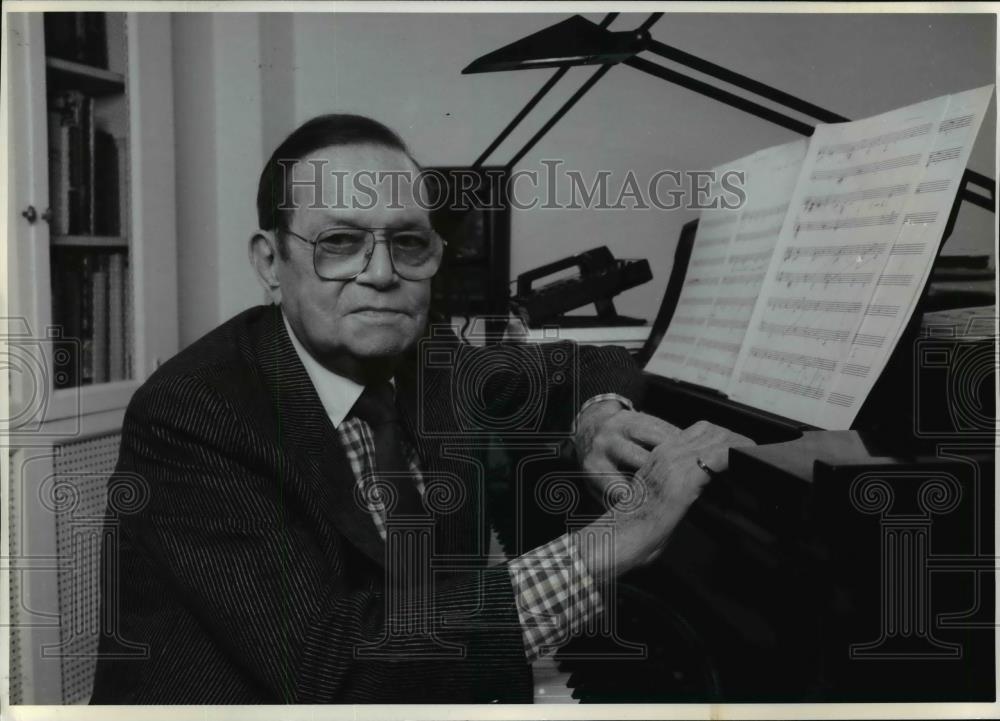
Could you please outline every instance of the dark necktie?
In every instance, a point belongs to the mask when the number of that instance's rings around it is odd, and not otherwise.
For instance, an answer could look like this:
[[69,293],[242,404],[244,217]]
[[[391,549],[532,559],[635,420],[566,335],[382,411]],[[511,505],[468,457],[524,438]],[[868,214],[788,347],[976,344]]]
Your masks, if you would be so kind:
[[396,497],[392,514],[419,515],[424,513],[422,501],[415,485],[413,474],[405,455],[402,442],[405,434],[394,401],[394,390],[388,381],[367,386],[353,407],[352,412],[367,423],[371,428],[375,449],[374,463],[376,476],[379,481],[390,486]]

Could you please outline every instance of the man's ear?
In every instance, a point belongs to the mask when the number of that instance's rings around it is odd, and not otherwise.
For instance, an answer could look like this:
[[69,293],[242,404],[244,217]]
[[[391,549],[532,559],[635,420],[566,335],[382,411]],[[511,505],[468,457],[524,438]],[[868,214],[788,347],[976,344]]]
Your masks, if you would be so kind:
[[262,285],[273,303],[280,304],[281,300],[280,282],[278,276],[278,265],[281,261],[278,250],[278,239],[273,231],[258,229],[250,238],[248,247],[250,260]]

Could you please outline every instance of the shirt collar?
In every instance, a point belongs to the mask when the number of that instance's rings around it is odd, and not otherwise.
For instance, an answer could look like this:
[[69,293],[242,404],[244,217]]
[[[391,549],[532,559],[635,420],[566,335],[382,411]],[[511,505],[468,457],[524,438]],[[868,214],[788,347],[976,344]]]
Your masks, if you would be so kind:
[[292,343],[316,390],[322,404],[335,429],[342,423],[364,390],[363,386],[348,378],[335,373],[324,367],[301,345],[283,312],[282,313],[283,321]]

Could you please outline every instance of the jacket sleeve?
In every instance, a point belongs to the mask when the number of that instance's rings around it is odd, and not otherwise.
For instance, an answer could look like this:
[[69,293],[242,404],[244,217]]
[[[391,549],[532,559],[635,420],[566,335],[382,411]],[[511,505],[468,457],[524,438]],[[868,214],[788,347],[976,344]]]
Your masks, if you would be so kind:
[[[126,544],[164,584],[172,598],[197,618],[197,625],[224,657],[274,702],[331,703],[422,701],[479,702],[511,699],[511,693],[530,694],[530,678],[508,567],[500,566],[455,578],[431,588],[423,598],[398,598],[387,612],[387,579],[359,566],[370,561],[345,551],[346,541],[322,539],[303,522],[285,482],[292,467],[274,443],[254,442],[263,432],[207,382],[197,378],[174,378],[140,389],[126,415],[119,465],[108,486],[111,494],[129,491],[118,486],[141,483],[146,499],[139,509],[118,519]],[[152,653],[185,653],[184,639],[163,640],[169,629],[155,629],[137,640],[153,644]],[[149,615],[130,595],[128,577],[120,580],[124,622]],[[417,634],[388,631],[408,627],[419,629]],[[173,703],[206,702],[180,698]]]
[[[585,402],[592,397],[609,393],[618,394],[636,403],[642,394],[642,375],[627,351],[623,347],[582,345],[564,340],[535,344],[507,344],[465,349],[455,373],[458,390],[454,401],[462,417],[463,405],[473,406],[477,398],[488,399],[491,419],[510,419],[510,431],[518,435],[533,429],[532,424],[548,433],[570,434],[577,414]],[[464,414],[474,417],[476,408]],[[483,389],[474,387],[481,382]]]

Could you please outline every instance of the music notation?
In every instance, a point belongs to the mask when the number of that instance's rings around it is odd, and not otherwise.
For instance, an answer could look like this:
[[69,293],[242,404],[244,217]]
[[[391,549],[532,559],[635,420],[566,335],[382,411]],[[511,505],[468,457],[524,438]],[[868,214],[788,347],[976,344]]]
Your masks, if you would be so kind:
[[812,386],[788,380],[755,373],[740,373],[739,382],[762,386],[771,389],[794,394],[809,398],[819,399],[823,397],[825,391],[820,387]]
[[[789,206],[787,202],[776,206],[750,211],[744,212],[742,220],[745,223],[752,222],[770,217],[777,216],[783,219],[787,213]],[[779,225],[776,230],[781,230]]]
[[734,242],[746,242],[759,240],[767,238],[772,238],[776,239],[783,226],[779,225],[759,230],[739,233],[734,237]]
[[728,276],[722,279],[721,282],[724,285],[749,285],[758,284],[765,278],[765,273],[761,272],[742,275]]
[[836,231],[842,229],[852,229],[893,225],[899,217],[897,212],[873,216],[849,217],[826,221],[807,221],[797,222],[794,227],[794,235],[797,236],[801,232],[826,231]]
[[692,316],[675,316],[672,321],[672,324],[699,326],[705,324],[707,318],[700,318]]
[[693,260],[689,263],[690,266],[695,267],[705,267],[709,266],[720,265],[726,262],[726,256],[719,256],[717,257],[704,258]]
[[802,284],[812,286],[828,286],[832,284],[839,285],[863,286],[871,282],[874,277],[874,273],[867,273],[861,272],[857,273],[805,272],[795,272],[783,271],[776,274],[776,281],[789,287]]
[[746,327],[746,321],[737,319],[736,320],[732,319],[710,318],[707,322],[707,326],[715,328],[742,329]]
[[878,277],[877,285],[882,286],[908,286],[912,284],[914,279],[914,274],[890,274],[883,273]]
[[676,333],[672,335],[672,340],[677,343],[681,344],[690,345],[694,345],[697,340],[694,336],[686,335]]
[[836,180],[840,182],[847,178],[869,174],[874,174],[918,165],[922,158],[922,154],[911,154],[905,156],[843,168],[839,168],[827,170],[816,170],[810,176],[812,180]]
[[758,263],[764,261],[768,261],[774,253],[770,250],[757,252],[737,254],[733,254],[729,256],[728,261],[731,264]]
[[767,307],[773,310],[787,310],[813,312],[856,313],[862,309],[862,303],[858,301],[841,301],[807,298],[775,298],[767,299]]
[[877,348],[881,348],[885,342],[885,337],[880,335],[859,333],[856,333],[851,341],[853,345],[865,346]]
[[939,127],[938,132],[943,134],[970,127],[973,122],[975,116],[972,114],[967,114],[962,116],[948,119],[942,121]]
[[690,297],[681,299],[678,303],[676,307],[691,306],[711,306],[715,302],[713,298],[703,298]]
[[838,259],[846,257],[861,262],[868,256],[875,257],[881,254],[887,248],[887,243],[877,243],[813,246],[789,246],[784,253],[784,261],[800,259],[814,260],[822,257],[831,257]]
[[728,376],[732,370],[732,365],[728,365],[708,360],[694,356],[687,359],[688,365],[719,375]]
[[821,369],[831,371],[835,369],[837,364],[835,360],[823,357],[779,351],[755,347],[750,350],[751,357],[772,360],[782,364]]
[[719,284],[721,279],[717,277],[706,278],[694,276],[685,280],[684,285],[689,286],[701,285],[706,286],[711,286]]
[[932,152],[929,157],[927,163],[928,166],[935,164],[957,159],[961,155],[962,147],[953,147]]
[[942,192],[947,190],[951,184],[951,180],[947,178],[922,182],[917,185],[915,192],[918,194]]
[[738,215],[734,213],[729,213],[727,214],[705,219],[699,221],[699,232],[718,228],[737,221],[738,219]]
[[854,402],[856,396],[835,392],[831,392],[827,399],[827,402],[833,404],[845,407],[851,406]]
[[844,374],[863,378],[867,376],[871,369],[871,366],[853,363],[846,363],[843,367],[841,371]]
[[894,318],[900,311],[900,306],[888,304],[869,304],[865,311],[865,315],[872,316],[877,316],[890,318]]
[[927,135],[932,127],[932,123],[925,123],[920,125],[887,133],[857,141],[824,145],[818,148],[816,154],[819,160],[830,156],[841,155],[848,159],[854,154],[862,150],[867,151],[880,146],[886,152],[889,146],[902,141]]
[[718,308],[744,308],[753,307],[757,300],[755,296],[753,297],[740,297],[736,298],[720,297],[715,300],[715,306]]
[[927,244],[924,242],[912,242],[910,243],[898,243],[894,245],[890,251],[890,255],[896,256],[905,255],[922,255],[926,250]]
[[722,351],[722,352],[734,355],[740,351],[741,343],[721,341],[703,338],[698,343],[699,347],[709,348]]
[[883,199],[887,199],[908,193],[910,185],[905,184],[894,185],[841,193],[806,197],[803,202],[802,208],[803,212],[811,212],[829,207],[844,210],[848,204],[865,201]]
[[762,321],[759,326],[760,331],[769,336],[795,336],[824,342],[831,341],[844,341],[852,335],[848,330],[816,328],[802,325],[789,325],[779,324]]
[[719,238],[712,238],[703,240],[699,239],[699,248],[703,250],[709,248],[728,244],[730,238],[726,237]]

